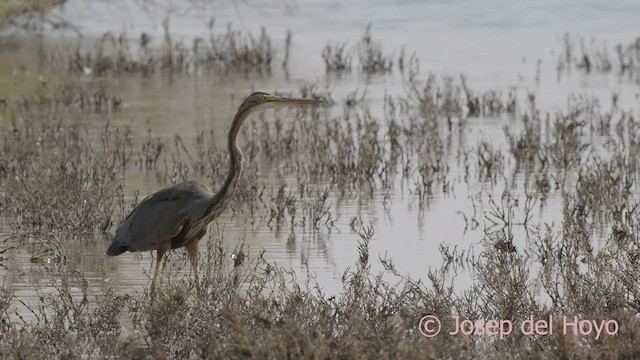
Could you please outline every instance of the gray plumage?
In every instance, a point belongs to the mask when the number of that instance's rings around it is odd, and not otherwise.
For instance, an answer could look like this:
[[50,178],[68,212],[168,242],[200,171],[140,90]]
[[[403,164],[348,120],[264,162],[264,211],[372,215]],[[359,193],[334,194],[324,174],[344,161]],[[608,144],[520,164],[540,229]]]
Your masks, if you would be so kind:
[[[159,191],[146,198],[130,213],[117,230],[107,254],[111,256],[115,256],[126,251],[144,251],[153,250],[181,225],[187,225],[181,232],[186,233],[187,228],[191,225],[190,221],[201,219],[205,216],[205,212],[214,195],[208,187],[198,181],[190,180]],[[184,245],[185,235],[174,238],[171,248],[177,248]]]

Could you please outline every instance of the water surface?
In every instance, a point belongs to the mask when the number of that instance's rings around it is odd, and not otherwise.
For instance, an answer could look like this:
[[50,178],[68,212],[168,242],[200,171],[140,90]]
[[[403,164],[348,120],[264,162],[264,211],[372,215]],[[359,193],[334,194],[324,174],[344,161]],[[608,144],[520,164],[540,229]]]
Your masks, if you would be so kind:
[[[454,75],[467,74],[470,87],[480,90],[516,91],[522,101],[528,92],[536,92],[538,105],[550,111],[564,106],[571,92],[600,98],[608,106],[613,91],[619,94],[621,107],[638,110],[639,84],[614,72],[584,75],[577,71],[557,75],[557,67],[562,38],[566,32],[612,48],[617,43],[629,43],[636,37],[640,6],[637,1],[619,1],[607,4],[597,1],[377,1],[330,2],[322,1],[215,2],[185,1],[139,1],[93,2],[70,0],[54,13],[70,21],[82,35],[64,30],[47,32],[42,40],[27,37],[18,49],[0,49],[0,97],[12,97],[37,85],[41,75],[53,80],[70,75],[38,69],[37,48],[60,49],[74,47],[78,41],[89,48],[107,31],[117,34],[125,32],[134,42],[143,31],[150,34],[158,46],[163,36],[162,21],[169,17],[171,37],[188,45],[195,36],[208,37],[207,23],[214,18],[214,31],[223,32],[229,24],[235,29],[256,34],[264,27],[272,38],[278,55],[273,75],[228,75],[118,76],[108,78],[108,88],[126,100],[122,111],[111,116],[114,126],[131,125],[135,141],[143,141],[152,127],[154,136],[169,140],[177,135],[190,140],[200,131],[214,130],[216,141],[223,147],[227,126],[241,100],[253,90],[296,92],[302,84],[321,82],[330,88],[337,105],[325,111],[341,114],[344,96],[354,91],[366,92],[367,104],[374,117],[383,118],[382,107],[384,95],[403,96],[407,90],[397,68],[390,74],[368,77],[357,72],[357,54],[354,60],[355,71],[343,78],[327,77],[320,54],[327,42],[355,45],[370,22],[374,39],[381,42],[384,52],[397,57],[403,50],[420,58],[421,74]],[[389,194],[389,207],[384,209],[385,193],[377,190],[368,201],[339,199],[332,193],[332,211],[339,219],[333,228],[307,234],[298,228],[290,239],[290,228],[280,233],[263,225],[254,227],[246,214],[234,216],[228,211],[212,226],[224,228],[225,243],[232,249],[244,239],[250,256],[265,250],[265,258],[300,273],[314,275],[329,294],[340,291],[340,276],[357,258],[357,236],[348,225],[354,216],[376,227],[370,250],[372,260],[384,255],[393,258],[399,272],[423,279],[430,267],[437,267],[442,261],[438,248],[442,243],[472,252],[483,236],[481,229],[466,231],[463,215],[472,212],[470,198],[482,191],[499,198],[506,183],[466,185],[461,179],[463,174],[453,155],[449,155],[450,177],[456,185],[454,193],[444,194],[436,190],[422,211],[413,193],[399,182]],[[103,256],[108,240],[94,240],[74,262],[96,290],[103,281],[111,281],[122,292],[145,288],[148,283],[152,254],[127,254],[111,259]],[[42,268],[43,264],[32,264],[28,253],[16,252],[0,265],[0,275],[14,287],[17,296],[28,301],[34,296],[29,273]],[[502,126],[513,124],[513,119],[505,116],[469,119],[463,140],[467,147],[475,147],[485,139],[504,151],[507,147]],[[131,170],[126,173],[126,194],[148,195],[164,187],[153,171]],[[536,209],[536,222],[560,220],[562,199],[552,192],[543,211]],[[288,72],[279,70],[285,36],[289,29],[293,36]],[[267,164],[258,164],[261,185],[278,182]],[[104,124],[100,118],[86,119],[97,132]],[[523,194],[523,189],[509,189],[515,194]],[[15,70],[24,63],[28,71]],[[471,279],[463,277],[461,286]]]

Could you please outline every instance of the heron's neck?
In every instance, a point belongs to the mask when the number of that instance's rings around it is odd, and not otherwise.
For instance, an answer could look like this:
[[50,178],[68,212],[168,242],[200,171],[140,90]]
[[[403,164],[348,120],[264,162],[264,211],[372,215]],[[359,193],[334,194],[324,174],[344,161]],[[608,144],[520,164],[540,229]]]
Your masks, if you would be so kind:
[[228,174],[223,187],[233,185],[235,190],[235,185],[240,177],[242,167],[243,155],[237,143],[237,137],[241,127],[248,115],[244,112],[236,115],[235,117],[228,135],[228,149],[230,156],[230,165]]
[[234,119],[228,135],[228,148],[230,156],[230,165],[227,177],[222,187],[214,197],[213,199],[214,205],[209,209],[216,211],[220,211],[224,210],[230,201],[235,191],[237,183],[241,174],[243,155],[237,143],[237,136],[242,125],[249,115],[250,111],[246,110],[237,113]]

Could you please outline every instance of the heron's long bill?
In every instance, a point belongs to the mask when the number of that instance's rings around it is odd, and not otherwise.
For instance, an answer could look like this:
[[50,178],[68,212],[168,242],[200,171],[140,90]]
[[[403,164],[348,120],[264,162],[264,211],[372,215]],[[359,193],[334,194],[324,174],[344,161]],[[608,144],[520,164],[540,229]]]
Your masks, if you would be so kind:
[[292,98],[282,97],[271,95],[269,95],[265,100],[272,103],[273,105],[280,106],[303,105],[308,105],[319,104],[323,101],[319,99],[297,98]]

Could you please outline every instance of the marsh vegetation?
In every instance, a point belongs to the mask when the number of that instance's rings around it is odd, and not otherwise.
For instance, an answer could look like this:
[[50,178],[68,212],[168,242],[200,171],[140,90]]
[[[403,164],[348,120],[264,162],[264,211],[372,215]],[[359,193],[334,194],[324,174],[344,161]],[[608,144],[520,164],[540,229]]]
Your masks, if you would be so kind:
[[[330,41],[320,55],[328,73],[348,74],[354,68],[371,77],[400,73],[404,90],[385,94],[379,106],[360,88],[338,98],[325,83],[305,83],[288,95],[319,96],[334,107],[280,111],[257,116],[241,130],[245,145],[245,169],[228,216],[244,219],[246,228],[286,236],[286,246],[308,264],[309,249],[295,247],[306,236],[321,244],[326,235],[340,231],[356,250],[350,267],[340,272],[335,291],[325,289],[313,272],[298,271],[269,260],[264,250],[246,247],[247,232],[231,237],[221,219],[212,225],[201,258],[202,293],[197,295],[185,255],[178,251],[167,257],[160,294],[151,302],[147,287],[121,289],[110,276],[116,266],[100,256],[87,256],[87,252],[104,249],[114,228],[146,194],[133,191],[127,181],[132,173],[151,174],[156,189],[192,178],[202,179],[216,189],[224,180],[228,155],[222,139],[227,129],[195,130],[189,134],[157,135],[149,122],[143,126],[122,120],[130,117],[127,95],[113,89],[119,76],[157,77],[186,76],[269,76],[287,63],[292,39],[277,48],[266,29],[256,36],[229,29],[220,35],[212,30],[187,44],[173,39],[166,20],[163,40],[154,46],[150,35],[106,34],[92,48],[74,47],[41,52],[45,70],[63,74],[58,81],[43,81],[25,94],[0,98],[0,209],[3,221],[0,242],[0,266],[14,269],[22,253],[38,264],[27,274],[7,271],[30,285],[36,296],[25,301],[6,276],[0,288],[0,355],[15,358],[165,358],[553,358],[636,358],[640,352],[640,285],[635,274],[640,265],[640,210],[638,180],[640,168],[640,120],[633,108],[620,104],[614,92],[607,100],[575,93],[553,110],[538,105],[535,91],[509,88],[475,89],[466,77],[422,73],[417,56],[385,53],[369,27],[355,44]],[[456,211],[471,244],[465,248],[443,242],[439,246],[441,263],[425,265],[421,274],[406,274],[392,257],[371,251],[378,234],[365,208],[372,205],[391,217],[393,202],[404,201],[423,217],[439,201],[461,197],[466,205]],[[450,336],[424,337],[418,329],[421,317],[435,314],[448,332],[454,328],[453,315],[466,319],[502,319],[518,322],[532,315],[538,319],[569,316],[598,321],[615,320],[620,328],[615,336],[553,333],[545,336]],[[620,45],[618,66],[597,46],[585,47],[575,56],[575,40],[567,35],[558,71],[574,66],[587,72],[619,70],[626,77],[638,73],[637,45]],[[100,263],[97,282],[83,270],[89,261]],[[474,136],[474,129],[485,126],[496,129],[492,139]],[[360,205],[355,214],[342,211],[339,204],[352,201]],[[383,248],[393,246],[394,239],[381,239]]]

